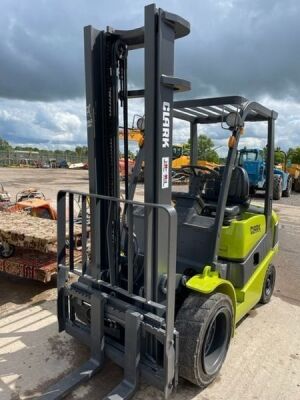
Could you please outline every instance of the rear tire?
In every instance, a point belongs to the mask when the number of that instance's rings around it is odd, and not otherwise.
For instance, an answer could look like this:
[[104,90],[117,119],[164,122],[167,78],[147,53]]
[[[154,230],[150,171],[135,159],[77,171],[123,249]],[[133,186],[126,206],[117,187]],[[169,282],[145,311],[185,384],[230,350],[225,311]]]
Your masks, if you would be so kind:
[[261,304],[267,304],[270,300],[272,296],[274,290],[276,278],[276,270],[273,264],[270,264],[267,269],[264,281],[261,298],[260,301]]
[[230,298],[224,294],[216,293],[206,296],[201,295],[197,293],[191,293],[185,300],[178,312],[176,319],[176,328],[179,333],[179,375],[183,378],[200,387],[204,388],[210,384],[216,377],[224,362],[232,335],[233,323],[233,306]]
[[280,176],[278,175],[274,175],[273,180],[273,199],[276,200],[280,200],[282,195],[282,181]]
[[290,197],[292,192],[292,184],[293,186],[292,178],[293,177],[289,176],[287,182],[287,186],[286,190],[283,191],[282,195],[285,197]]
[[295,192],[300,192],[300,176],[295,180],[294,184],[294,188]]

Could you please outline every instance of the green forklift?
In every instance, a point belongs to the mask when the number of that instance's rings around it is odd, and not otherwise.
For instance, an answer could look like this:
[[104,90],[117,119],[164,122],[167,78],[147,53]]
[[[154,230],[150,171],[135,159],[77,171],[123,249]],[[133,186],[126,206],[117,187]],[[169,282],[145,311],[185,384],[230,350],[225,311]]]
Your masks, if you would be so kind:
[[[237,324],[258,302],[267,303],[271,298],[275,282],[275,270],[272,260],[278,249],[278,218],[272,210],[272,195],[274,152],[274,124],[278,114],[258,103],[238,96],[173,101],[174,92],[190,90],[190,82],[174,76],[174,42],[190,33],[189,23],[179,16],[156,7],[152,4],[145,7],[144,27],[126,31],[110,28],[100,31],[90,26],[84,29],[89,173],[89,194],[66,190],[58,193],[58,323],[60,332],[66,332],[90,348],[90,357],[85,363],[52,386],[40,396],[44,400],[61,399],[102,369],[106,357],[123,368],[124,378],[104,399],[130,399],[137,390],[140,378],[163,391],[166,399],[172,394],[180,376],[203,389],[215,379],[224,361]],[[248,175],[242,167],[235,165],[239,141],[247,123],[267,122],[266,190],[264,204],[260,207],[250,204]],[[213,169],[197,165],[197,124],[218,124],[228,131],[228,152],[225,166]],[[184,193],[171,190],[173,122],[174,117],[190,124],[191,165],[185,169],[189,176],[188,190]],[[139,152],[132,175],[128,176],[128,113],[130,98],[143,97],[145,109],[144,143]],[[128,53],[137,48],[144,48],[144,88],[130,91],[127,84]],[[80,263],[74,256],[74,227],[76,216],[74,202],[79,196],[81,203],[82,250]],[[121,192],[119,172],[119,132],[120,118],[124,129],[125,178]],[[134,196],[139,173],[144,164],[144,202],[135,201]]]

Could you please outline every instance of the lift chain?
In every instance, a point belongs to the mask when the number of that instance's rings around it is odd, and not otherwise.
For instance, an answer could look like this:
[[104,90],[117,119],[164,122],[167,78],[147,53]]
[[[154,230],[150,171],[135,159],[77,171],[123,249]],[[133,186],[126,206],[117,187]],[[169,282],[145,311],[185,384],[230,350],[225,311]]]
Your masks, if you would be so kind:
[[119,39],[116,43],[116,51],[118,59],[119,75],[120,87],[119,96],[121,107],[123,107],[124,145],[124,155],[125,177],[125,198],[128,199],[129,193],[129,183],[128,176],[129,172],[128,167],[128,102],[127,79],[127,60],[128,52],[127,45]]

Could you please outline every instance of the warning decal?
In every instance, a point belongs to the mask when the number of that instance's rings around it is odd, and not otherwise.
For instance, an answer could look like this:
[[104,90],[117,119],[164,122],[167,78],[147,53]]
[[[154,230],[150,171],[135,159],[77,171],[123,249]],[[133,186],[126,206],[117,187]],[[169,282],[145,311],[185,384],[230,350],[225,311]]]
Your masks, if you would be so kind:
[[169,157],[162,157],[162,189],[170,188],[169,187]]

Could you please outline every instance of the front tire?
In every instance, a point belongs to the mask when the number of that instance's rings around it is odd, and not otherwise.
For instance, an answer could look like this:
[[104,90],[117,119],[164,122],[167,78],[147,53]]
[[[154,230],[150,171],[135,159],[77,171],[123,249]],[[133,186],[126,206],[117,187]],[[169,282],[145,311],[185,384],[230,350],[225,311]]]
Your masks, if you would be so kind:
[[225,359],[231,339],[233,327],[233,306],[230,298],[222,293],[216,293],[206,296],[195,293],[191,293],[185,300],[178,312],[176,319],[176,328],[179,333],[179,375],[185,379],[198,386],[203,389],[210,384],[216,377]]
[[282,195],[282,181],[280,176],[278,175],[274,175],[273,180],[273,199],[276,200],[280,200]]
[[276,278],[276,270],[273,264],[270,264],[267,269],[264,281],[261,298],[260,301],[261,304],[267,304],[270,300],[272,296],[274,290]]

